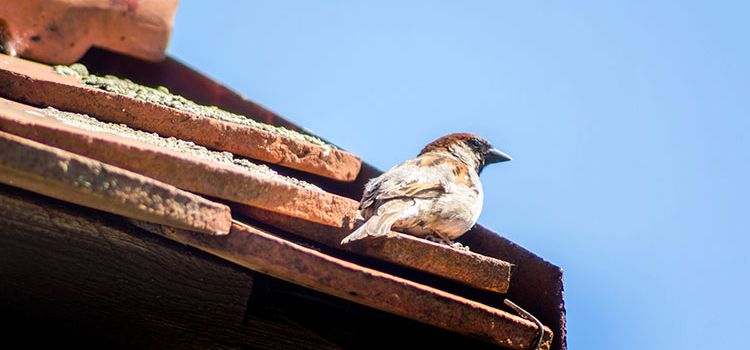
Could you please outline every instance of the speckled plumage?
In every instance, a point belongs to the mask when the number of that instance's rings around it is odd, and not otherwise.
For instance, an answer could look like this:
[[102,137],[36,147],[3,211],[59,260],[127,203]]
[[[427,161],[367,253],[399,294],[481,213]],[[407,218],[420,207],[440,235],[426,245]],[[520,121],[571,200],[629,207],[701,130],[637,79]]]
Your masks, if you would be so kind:
[[[386,236],[393,230],[421,237],[430,236],[438,237],[447,242],[459,237],[469,230],[476,222],[482,209],[483,191],[479,176],[484,164],[511,159],[502,153],[491,147],[486,140],[471,134],[451,134],[438,139],[425,147],[417,158],[403,162],[367,183],[360,205],[360,214],[366,222],[341,242],[343,244],[369,236]],[[487,158],[490,153],[495,157],[499,154],[506,158]]]

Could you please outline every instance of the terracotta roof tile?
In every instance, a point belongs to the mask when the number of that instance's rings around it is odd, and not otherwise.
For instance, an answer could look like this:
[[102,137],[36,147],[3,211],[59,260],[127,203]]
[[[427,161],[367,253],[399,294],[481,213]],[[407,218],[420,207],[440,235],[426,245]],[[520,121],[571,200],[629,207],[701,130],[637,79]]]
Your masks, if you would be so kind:
[[275,173],[271,169],[255,170],[251,167],[242,167],[201,158],[172,149],[148,144],[136,139],[129,138],[106,131],[87,130],[70,125],[41,109],[0,98],[0,129],[133,171],[187,190],[248,205],[252,205],[299,218],[328,225],[340,226],[340,217],[352,210],[353,201],[323,191],[314,187],[307,187]]
[[73,0],[24,0],[20,1],[4,1],[0,9],[0,32],[5,32],[0,37],[0,44],[7,50],[19,55],[44,62],[59,64],[70,64],[81,58],[91,46],[95,45],[151,61],[162,60],[170,35],[178,0],[140,0],[136,1],[120,0],[116,1],[104,0],[85,1]]
[[211,234],[226,234],[229,230],[231,215],[227,206],[209,201],[198,196],[178,189],[174,187],[122,169],[6,133],[0,131],[0,182],[25,189],[70,202],[133,218]]
[[[235,222],[229,235],[218,238],[207,239],[187,231],[164,228],[159,233],[173,239],[260,272],[306,287],[451,331],[474,337],[513,349],[528,349],[537,335],[536,324],[498,309],[423,285],[335,258],[277,237],[245,224]],[[545,328],[545,337],[538,349],[549,349],[553,334],[549,328]]]
[[269,129],[220,119],[190,111],[174,108],[146,99],[128,96],[85,85],[79,76],[56,74],[51,67],[17,58],[0,55],[0,95],[37,105],[51,106],[68,111],[87,114],[106,121],[126,124],[139,129],[192,141],[198,144],[279,165],[343,181],[350,181],[356,178],[362,162],[356,156],[328,145],[302,140],[299,133],[282,129],[274,132]]
[[347,224],[343,227],[331,227],[284,216],[262,209],[250,207],[236,208],[238,212],[260,221],[336,249],[341,249],[408,267],[465,284],[475,288],[501,293],[505,293],[510,285],[512,264],[502,260],[468,251],[454,249],[442,244],[433,243],[413,236],[396,233],[394,238],[370,238],[342,246],[339,242],[353,230],[351,224],[354,220],[354,211],[348,212],[340,221]]

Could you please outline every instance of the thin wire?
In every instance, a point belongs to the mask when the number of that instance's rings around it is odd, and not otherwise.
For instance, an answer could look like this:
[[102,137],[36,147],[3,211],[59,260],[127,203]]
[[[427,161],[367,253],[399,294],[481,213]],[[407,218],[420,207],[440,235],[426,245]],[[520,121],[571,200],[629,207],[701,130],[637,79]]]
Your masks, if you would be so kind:
[[535,340],[532,344],[530,348],[532,350],[538,350],[544,337],[544,331],[543,324],[534,316],[530,313],[519,306],[510,300],[506,298],[503,303],[510,307],[522,317],[530,321],[534,322],[537,326],[537,336]]

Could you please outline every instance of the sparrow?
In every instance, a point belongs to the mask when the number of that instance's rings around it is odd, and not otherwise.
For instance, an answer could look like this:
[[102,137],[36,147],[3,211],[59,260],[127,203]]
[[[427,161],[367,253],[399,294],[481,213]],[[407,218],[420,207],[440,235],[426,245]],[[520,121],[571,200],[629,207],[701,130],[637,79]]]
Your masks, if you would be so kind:
[[342,240],[340,244],[345,244],[368,237],[393,236],[392,230],[445,243],[451,246],[455,246],[452,240],[461,236],[475,225],[483,206],[483,190],[479,175],[486,165],[512,160],[510,156],[493,147],[489,142],[478,136],[468,133],[455,133],[441,137],[425,146],[416,158],[401,163],[367,182],[360,204],[358,215],[364,223]]

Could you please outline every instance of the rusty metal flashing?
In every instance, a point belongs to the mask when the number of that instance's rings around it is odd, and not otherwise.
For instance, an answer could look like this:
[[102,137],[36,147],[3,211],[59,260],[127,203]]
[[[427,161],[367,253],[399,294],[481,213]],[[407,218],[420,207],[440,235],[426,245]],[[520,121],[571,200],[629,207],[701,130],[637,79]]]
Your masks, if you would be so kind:
[[505,297],[521,305],[543,323],[551,328],[555,334],[551,349],[567,349],[566,340],[566,324],[563,281],[563,272],[561,268],[551,263],[504,237],[480,225],[476,225],[472,230],[463,237],[462,242],[472,246],[475,252],[490,256],[500,257],[504,260],[514,264],[513,279],[510,287]]

